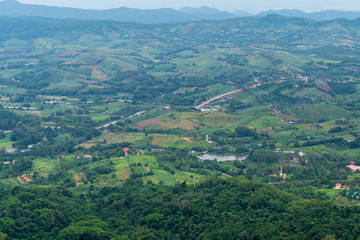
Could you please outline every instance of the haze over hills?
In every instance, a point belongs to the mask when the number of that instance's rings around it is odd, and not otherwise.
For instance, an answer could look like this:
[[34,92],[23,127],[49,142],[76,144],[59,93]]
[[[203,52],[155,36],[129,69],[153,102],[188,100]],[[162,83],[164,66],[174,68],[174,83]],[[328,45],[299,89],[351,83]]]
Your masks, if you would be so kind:
[[282,10],[271,10],[259,13],[255,16],[266,16],[271,14],[275,14],[283,16],[294,17],[299,17],[308,18],[316,21],[331,20],[340,18],[344,18],[350,20],[355,19],[360,17],[360,12],[348,11],[341,11],[333,10],[321,11],[309,13],[304,12],[304,11],[293,9],[284,9]]
[[160,23],[185,22],[203,20],[221,20],[241,17],[256,16],[266,16],[270,14],[276,14],[284,16],[308,18],[314,20],[330,20],[338,18],[355,19],[360,17],[360,12],[340,11],[332,10],[308,13],[298,10],[271,10],[262,12],[258,14],[254,15],[244,11],[238,11],[232,12],[220,11],[215,8],[204,7],[196,8],[187,7],[177,10],[166,8],[150,10],[145,10],[123,7],[114,9],[102,10],[89,10],[72,8],[25,4],[20,3],[16,0],[5,0],[0,2],[0,15],[13,17],[26,16],[30,16],[47,17],[59,19],[66,19],[71,18],[76,19],[99,20],[112,20],[129,22],[148,23]]
[[176,10],[167,8],[151,10],[146,10],[127,8],[124,7],[115,9],[103,10],[88,10],[71,8],[57,7],[37,5],[23,4],[15,0],[7,0],[0,2],[0,15],[13,17],[26,16],[32,16],[47,17],[59,19],[66,19],[71,18],[76,19],[99,20],[110,20],[145,23],[161,23],[178,22],[195,21],[205,19],[222,19],[235,18],[236,16],[226,12],[221,12],[216,9],[204,8],[194,9],[188,8],[177,11]]

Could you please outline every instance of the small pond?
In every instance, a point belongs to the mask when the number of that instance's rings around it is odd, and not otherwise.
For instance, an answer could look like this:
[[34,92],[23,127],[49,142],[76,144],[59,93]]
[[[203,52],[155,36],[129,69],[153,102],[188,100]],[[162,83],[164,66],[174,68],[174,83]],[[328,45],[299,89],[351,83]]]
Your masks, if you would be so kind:
[[248,155],[231,155],[227,156],[221,155],[207,154],[203,154],[198,156],[197,156],[201,161],[208,160],[217,160],[217,162],[232,161],[238,160],[241,161],[245,160]]

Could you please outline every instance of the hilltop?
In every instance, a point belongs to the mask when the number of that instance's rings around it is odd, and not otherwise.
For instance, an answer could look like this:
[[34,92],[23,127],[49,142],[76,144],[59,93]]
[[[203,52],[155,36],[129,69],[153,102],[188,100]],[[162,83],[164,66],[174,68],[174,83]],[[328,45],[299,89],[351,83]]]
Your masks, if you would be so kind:
[[221,20],[252,16],[259,17],[275,14],[283,16],[296,17],[301,17],[319,21],[320,20],[333,20],[338,18],[342,18],[352,20],[360,17],[360,13],[358,12],[330,10],[308,13],[298,10],[271,10],[262,12],[258,14],[251,14],[247,12],[239,10],[234,12],[221,11],[215,8],[203,7],[195,8],[187,7],[177,10],[167,8],[148,10],[129,8],[124,7],[105,10],[89,10],[64,7],[58,7],[39,5],[25,4],[21,3],[16,0],[4,0],[0,2],[0,16],[20,17],[22,16],[45,17],[59,19],[72,19],[95,20],[111,20],[128,22],[147,23],[166,23],[187,22],[203,20]]

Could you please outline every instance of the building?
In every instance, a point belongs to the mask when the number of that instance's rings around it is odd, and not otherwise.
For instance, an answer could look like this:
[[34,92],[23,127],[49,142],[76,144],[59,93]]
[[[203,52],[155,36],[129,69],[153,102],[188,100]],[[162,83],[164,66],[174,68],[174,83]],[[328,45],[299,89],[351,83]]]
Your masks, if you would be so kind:
[[4,152],[9,153],[13,153],[17,151],[17,148],[8,148],[4,150],[6,151]]
[[167,111],[171,110],[171,107],[169,106],[165,107],[164,106],[163,110]]
[[354,162],[353,160],[350,165],[347,165],[347,167],[351,169],[351,171],[355,172],[355,171],[359,170],[360,172],[360,166],[356,166],[354,163]]
[[342,189],[342,184],[338,183],[337,183],[334,189]]
[[129,148],[123,148],[124,153],[125,151],[125,156],[129,156],[128,155]]
[[284,176],[282,169],[282,166],[280,167],[279,176],[282,177]]

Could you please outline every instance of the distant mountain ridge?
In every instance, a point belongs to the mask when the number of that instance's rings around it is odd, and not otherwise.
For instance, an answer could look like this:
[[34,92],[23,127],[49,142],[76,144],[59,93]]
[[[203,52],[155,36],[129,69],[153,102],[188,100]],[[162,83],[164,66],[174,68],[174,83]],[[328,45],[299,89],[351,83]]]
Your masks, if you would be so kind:
[[61,7],[56,7],[39,5],[23,4],[15,0],[5,0],[0,2],[0,15],[12,17],[31,16],[45,17],[59,19],[66,19],[70,18],[88,20],[112,20],[129,22],[148,23],[160,23],[183,22],[195,21],[207,19],[216,19],[220,20],[223,19],[236,18],[236,16],[230,13],[204,7],[202,8],[185,8],[179,11],[172,9],[166,8],[150,10],[145,10],[121,7],[121,8],[102,10],[90,10]]
[[271,10],[262,12],[256,15],[260,17],[265,16],[272,14],[275,14],[283,16],[292,17],[301,17],[306,18],[317,21],[332,20],[340,18],[351,20],[355,19],[360,18],[360,12],[350,11],[341,11],[333,10],[321,11],[309,13],[307,13],[303,11],[295,9],[284,9],[282,10]]
[[[219,11],[219,10],[215,8],[204,7],[196,8],[186,7],[179,10],[178,11],[189,15],[196,16],[201,19],[219,19],[217,20],[225,19],[229,19],[239,17],[231,13],[224,11]],[[252,14],[244,12],[243,13],[242,17],[249,16]]]
[[185,22],[204,20],[222,20],[241,17],[260,17],[275,14],[283,16],[308,18],[316,21],[323,20],[332,20],[338,18],[343,18],[351,20],[360,17],[360,12],[342,11],[331,10],[309,13],[304,12],[300,10],[291,10],[287,9],[281,10],[271,10],[262,12],[256,15],[243,11],[236,11],[232,13],[224,11],[220,11],[215,8],[205,7],[195,8],[187,7],[177,10],[166,8],[149,10],[145,10],[123,7],[114,9],[102,10],[89,10],[64,7],[58,7],[39,5],[24,4],[14,0],[4,0],[0,2],[0,15],[12,17],[29,16],[45,17],[59,19],[72,19],[95,20],[111,20],[128,22],[147,23],[162,23]]

